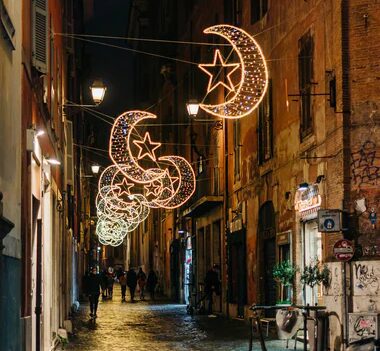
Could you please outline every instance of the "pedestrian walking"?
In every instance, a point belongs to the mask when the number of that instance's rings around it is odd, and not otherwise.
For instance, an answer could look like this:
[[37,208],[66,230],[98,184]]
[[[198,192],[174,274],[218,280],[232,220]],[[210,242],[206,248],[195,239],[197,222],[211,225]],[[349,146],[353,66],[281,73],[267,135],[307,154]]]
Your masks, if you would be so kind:
[[127,283],[127,278],[125,272],[123,272],[122,275],[119,276],[119,281],[121,288],[122,302],[125,302]]
[[155,290],[157,283],[158,279],[156,274],[153,269],[154,268],[151,268],[148,274],[147,283],[147,289],[150,295],[151,300],[155,300]]
[[103,300],[106,299],[107,295],[107,273],[105,269],[101,272],[100,276],[101,282],[102,298]]
[[108,296],[111,300],[113,296],[113,291],[114,279],[113,268],[111,271],[109,268],[107,275],[107,286]]
[[206,298],[209,302],[208,308],[208,312],[209,316],[213,316],[212,311],[213,300],[213,296],[214,292],[218,295],[220,294],[220,283],[217,271],[216,270],[217,267],[218,266],[214,265],[207,271],[204,282]]
[[127,273],[127,278],[126,276],[127,282],[127,286],[129,287],[131,298],[131,302],[134,302],[135,288],[136,290],[137,282],[137,275],[135,271],[134,271],[131,267]]
[[140,300],[144,300],[145,298],[144,293],[146,282],[146,275],[144,271],[143,272],[142,267],[140,267],[137,276],[140,293]]
[[101,281],[99,275],[98,276],[96,267],[93,267],[87,279],[87,294],[89,298],[90,306],[90,316],[96,318],[97,316],[98,303],[100,294]]

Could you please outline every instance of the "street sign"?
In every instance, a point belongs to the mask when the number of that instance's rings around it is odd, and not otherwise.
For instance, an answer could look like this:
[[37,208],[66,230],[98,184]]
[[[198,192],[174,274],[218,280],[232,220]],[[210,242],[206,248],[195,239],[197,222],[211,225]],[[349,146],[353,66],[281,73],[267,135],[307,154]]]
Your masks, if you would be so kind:
[[341,211],[337,209],[321,209],[319,210],[318,211],[318,223],[319,231],[322,232],[337,232],[341,231]]
[[351,260],[354,255],[354,246],[352,242],[348,240],[344,239],[342,239],[337,241],[334,245],[333,250],[334,256],[340,261],[347,261]]

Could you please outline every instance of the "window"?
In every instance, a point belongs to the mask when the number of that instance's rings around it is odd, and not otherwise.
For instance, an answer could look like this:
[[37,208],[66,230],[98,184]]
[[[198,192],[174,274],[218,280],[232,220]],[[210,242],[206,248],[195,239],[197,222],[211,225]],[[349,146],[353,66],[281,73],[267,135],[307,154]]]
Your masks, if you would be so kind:
[[258,130],[258,147],[259,153],[258,151],[259,164],[262,164],[272,158],[273,154],[273,117],[272,94],[272,82],[273,81],[269,80],[268,90],[262,102],[259,107]]
[[301,140],[305,137],[312,133],[313,124],[312,121],[312,108],[311,99],[313,76],[313,57],[314,45],[312,36],[309,30],[299,41],[299,54],[298,58],[299,74],[300,107],[300,134]]
[[234,177],[235,181],[236,181],[240,180],[241,166],[241,148],[240,141],[241,135],[240,126],[240,122],[239,120],[235,120],[233,124],[234,140]]
[[251,24],[253,24],[262,19],[267,12],[268,8],[268,0],[251,0]]
[[33,2],[32,9],[32,26],[33,24],[32,41],[33,47],[32,58],[34,67],[41,73],[47,73],[47,67],[48,45],[48,1],[46,0],[39,0]]

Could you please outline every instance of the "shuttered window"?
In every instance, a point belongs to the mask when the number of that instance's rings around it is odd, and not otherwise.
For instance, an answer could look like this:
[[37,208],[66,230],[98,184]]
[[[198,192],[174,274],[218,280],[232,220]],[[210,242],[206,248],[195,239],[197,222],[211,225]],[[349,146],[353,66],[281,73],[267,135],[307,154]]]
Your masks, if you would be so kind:
[[67,120],[66,123],[66,184],[71,185],[73,190],[74,180],[74,171],[73,156],[74,158],[73,151],[73,126],[72,122]]
[[313,69],[314,42],[310,31],[299,40],[299,55],[298,59],[299,75],[299,87],[301,99],[300,110],[300,132],[301,140],[312,133],[313,127],[312,100]]
[[47,73],[47,65],[48,27],[48,0],[33,0],[32,5],[32,19],[33,29],[32,36],[33,48],[32,57],[33,61],[33,65],[36,69],[42,73]]
[[258,123],[259,121],[258,130],[258,150],[259,164],[262,164],[267,161],[271,159],[273,155],[273,117],[272,94],[272,80],[269,79],[268,90],[263,100],[259,107],[259,114]]

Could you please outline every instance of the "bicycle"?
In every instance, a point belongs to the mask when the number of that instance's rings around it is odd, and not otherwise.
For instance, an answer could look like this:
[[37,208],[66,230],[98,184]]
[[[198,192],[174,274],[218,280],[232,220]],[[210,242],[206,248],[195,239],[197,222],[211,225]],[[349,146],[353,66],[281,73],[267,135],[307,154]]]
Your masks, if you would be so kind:
[[199,288],[197,292],[192,293],[189,299],[189,303],[186,308],[188,314],[192,316],[196,311],[197,313],[198,314],[204,314],[206,311],[205,305],[205,301],[208,295],[204,293],[202,288],[203,284],[201,283],[200,282],[199,287]]

